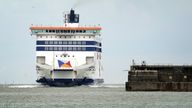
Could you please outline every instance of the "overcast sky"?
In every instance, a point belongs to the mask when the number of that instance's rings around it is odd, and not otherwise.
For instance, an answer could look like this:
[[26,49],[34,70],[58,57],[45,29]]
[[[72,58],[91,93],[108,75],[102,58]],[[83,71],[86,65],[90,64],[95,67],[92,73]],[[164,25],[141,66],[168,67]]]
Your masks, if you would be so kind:
[[128,70],[133,58],[138,65],[144,60],[149,64],[192,64],[192,0],[0,0],[0,32],[1,36],[0,43],[0,84],[9,83],[35,83],[36,77],[35,62],[35,38],[30,36],[29,28],[31,24],[38,25],[54,25],[58,26],[63,25],[63,12],[68,11],[72,8],[75,8],[76,13],[80,14],[80,25],[90,25],[99,24],[102,26],[103,48],[103,57],[104,71],[103,76],[106,83],[124,83],[127,79],[127,72],[122,70]]

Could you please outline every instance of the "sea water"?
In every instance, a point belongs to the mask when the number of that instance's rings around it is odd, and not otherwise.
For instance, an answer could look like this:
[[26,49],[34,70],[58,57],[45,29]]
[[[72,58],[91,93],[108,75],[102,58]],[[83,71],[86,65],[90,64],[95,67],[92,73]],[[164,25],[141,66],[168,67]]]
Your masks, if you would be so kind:
[[50,87],[38,85],[0,85],[0,108],[58,108],[56,107],[65,108],[192,108],[192,92],[126,92],[124,86],[125,85],[117,85],[110,84],[112,85],[89,86],[67,87]]

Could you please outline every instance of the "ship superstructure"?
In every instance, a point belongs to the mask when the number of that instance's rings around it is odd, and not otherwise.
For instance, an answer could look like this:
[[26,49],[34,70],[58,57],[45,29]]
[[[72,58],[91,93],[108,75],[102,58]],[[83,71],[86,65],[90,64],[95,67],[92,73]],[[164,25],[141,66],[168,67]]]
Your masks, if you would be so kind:
[[102,46],[101,41],[101,34],[100,36],[101,26],[79,26],[79,14],[75,14],[75,11],[71,8],[70,12],[64,15],[65,19],[65,22],[63,26],[31,26],[30,28],[32,35],[36,36],[36,68],[38,77],[36,82],[52,86],[66,86],[81,85],[98,84],[103,83],[102,73],[103,69],[101,61]]

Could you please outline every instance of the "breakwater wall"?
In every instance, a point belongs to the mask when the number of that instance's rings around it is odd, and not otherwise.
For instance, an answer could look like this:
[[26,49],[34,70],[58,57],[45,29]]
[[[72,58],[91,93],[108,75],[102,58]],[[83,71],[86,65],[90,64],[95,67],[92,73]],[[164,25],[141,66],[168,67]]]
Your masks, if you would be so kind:
[[128,83],[127,81],[125,85],[126,87],[126,91],[192,91],[192,65],[132,65],[130,68],[129,72],[128,70]]

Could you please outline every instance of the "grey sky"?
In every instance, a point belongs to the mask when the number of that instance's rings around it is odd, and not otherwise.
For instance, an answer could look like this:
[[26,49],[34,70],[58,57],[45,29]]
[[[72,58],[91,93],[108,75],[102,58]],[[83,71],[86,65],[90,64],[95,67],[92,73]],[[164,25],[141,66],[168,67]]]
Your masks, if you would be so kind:
[[80,14],[80,21],[81,25],[88,25],[101,24],[102,28],[103,46],[103,50],[104,78],[106,83],[124,83],[127,79],[127,72],[121,70],[129,69],[131,64],[131,60],[135,59],[136,63],[140,64],[142,60],[146,60],[148,64],[192,64],[192,20],[192,0],[78,0],[4,0],[0,0],[0,33],[1,31],[0,47],[1,51],[0,56],[0,83],[35,83],[36,78],[35,63],[35,38],[30,36],[29,28],[31,24],[38,25],[63,25],[63,11],[69,11],[70,8],[75,7],[76,12]]

